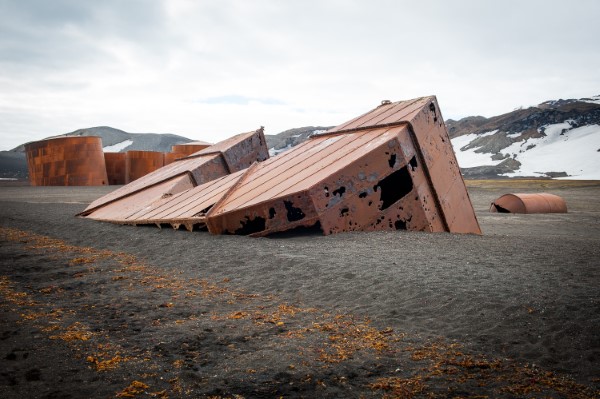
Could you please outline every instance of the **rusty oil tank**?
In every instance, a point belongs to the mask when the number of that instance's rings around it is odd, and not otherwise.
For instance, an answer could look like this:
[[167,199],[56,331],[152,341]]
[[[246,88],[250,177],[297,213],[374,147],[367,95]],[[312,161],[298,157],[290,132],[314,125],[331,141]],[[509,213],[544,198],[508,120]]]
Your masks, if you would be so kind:
[[125,185],[164,166],[164,152],[148,151],[128,151],[126,154],[126,162]]
[[121,185],[125,184],[126,176],[126,161],[127,155],[126,153],[112,152],[105,152],[104,155],[105,161],[108,180],[108,185]]
[[200,141],[196,141],[183,144],[173,145],[171,148],[171,152],[165,154],[165,166],[173,162],[178,159],[185,157],[202,150],[212,145],[212,144],[206,142]]
[[563,198],[554,194],[544,193],[512,193],[506,194],[493,201],[490,207],[490,212],[507,213],[520,213],[524,214],[537,213],[567,213],[567,205]]
[[75,137],[59,137],[28,143],[25,148],[31,186],[93,186],[108,185],[108,180],[106,170],[101,138],[96,136],[79,136]]

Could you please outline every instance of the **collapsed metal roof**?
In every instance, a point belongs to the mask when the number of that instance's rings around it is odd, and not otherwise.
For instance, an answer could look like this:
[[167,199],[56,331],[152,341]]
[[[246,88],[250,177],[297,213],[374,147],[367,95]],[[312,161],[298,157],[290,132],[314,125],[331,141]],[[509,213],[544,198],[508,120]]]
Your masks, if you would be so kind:
[[[101,220],[120,220],[124,214],[117,203],[135,205],[135,201],[126,198],[136,195],[138,206],[148,206],[148,201],[155,200],[157,193],[171,195],[219,178],[246,168],[254,162],[268,159],[268,151],[262,128],[252,132],[239,134],[188,156],[177,160],[138,179],[94,201],[79,216],[88,216],[93,219],[98,218],[101,213]],[[101,209],[114,202],[115,205],[100,212]]]
[[525,214],[534,213],[567,213],[567,205],[563,198],[554,194],[544,193],[518,193],[514,194],[508,193],[493,201],[490,207],[490,212],[507,213],[521,213]]
[[[246,141],[235,145],[229,140],[208,148],[156,171],[92,203],[84,213],[95,219],[132,224],[152,223],[186,227],[191,230],[195,225],[205,225],[212,234],[247,234],[258,236],[299,228],[316,228],[327,234],[349,231],[389,230],[400,229],[438,232],[481,233],[440,112],[435,97],[392,103],[384,102],[372,111],[310,139],[274,158],[253,164],[249,169],[224,177],[226,173],[242,170],[227,165],[247,166],[253,161],[267,159]],[[200,170],[210,178],[195,178]]]

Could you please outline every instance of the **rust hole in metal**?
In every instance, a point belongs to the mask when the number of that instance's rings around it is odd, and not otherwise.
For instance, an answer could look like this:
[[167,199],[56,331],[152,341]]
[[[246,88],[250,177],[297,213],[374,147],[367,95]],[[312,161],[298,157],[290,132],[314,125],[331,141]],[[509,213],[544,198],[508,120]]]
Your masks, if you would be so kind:
[[284,201],[284,204],[287,211],[287,219],[290,223],[291,222],[302,220],[305,216],[304,212],[299,208],[293,206],[293,203],[290,201]]
[[394,222],[394,226],[396,230],[407,230],[407,224],[412,218],[412,217],[405,220],[403,220],[399,219]]
[[437,116],[436,108],[433,102],[431,102],[429,107],[430,111],[432,111],[434,114],[434,122],[437,122],[438,119]]
[[368,194],[368,193],[364,191],[360,193],[359,194],[359,198],[366,198]]
[[402,198],[412,191],[413,187],[413,182],[408,171],[408,167],[404,167],[392,173],[380,181],[378,183],[374,188],[375,192],[379,187],[382,203],[380,209],[385,210],[386,209]]
[[276,213],[275,209],[272,206],[269,210],[269,219],[273,219],[275,217]]
[[207,207],[203,209],[197,213],[193,215],[194,217],[203,216],[207,214],[210,209],[215,205],[213,204],[212,204]]
[[394,226],[396,230],[406,230],[407,228],[406,221],[401,220],[397,220],[396,222],[395,220]]
[[391,155],[388,161],[390,168],[393,168],[396,162],[396,154],[391,154]]
[[324,187],[324,189],[325,197],[329,197],[329,191],[328,187]]
[[334,196],[339,195],[340,199],[342,197],[346,190],[344,186],[343,186],[338,189],[334,191],[332,193]]
[[340,210],[340,215],[341,217],[345,216],[349,214],[349,208],[347,207],[345,207]]
[[413,172],[415,171],[418,166],[416,158],[416,156],[413,156],[409,162],[409,166],[410,165]]
[[289,238],[301,236],[323,235],[323,232],[320,221],[316,221],[313,225],[307,226],[298,226],[284,231],[274,232],[265,237],[275,239],[282,238]]
[[256,217],[251,220],[246,216],[245,220],[241,221],[241,227],[235,230],[234,234],[247,235],[265,230],[266,226],[266,222],[264,218],[260,217]]

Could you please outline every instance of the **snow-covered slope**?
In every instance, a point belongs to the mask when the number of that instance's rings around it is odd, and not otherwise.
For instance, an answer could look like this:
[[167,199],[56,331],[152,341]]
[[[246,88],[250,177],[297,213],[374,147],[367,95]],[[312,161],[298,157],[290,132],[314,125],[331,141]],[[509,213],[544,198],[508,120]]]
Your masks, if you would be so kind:
[[458,162],[464,175],[469,178],[536,177],[545,177],[587,180],[600,180],[600,95],[582,99],[554,100],[544,102],[536,107],[516,110],[510,113],[491,118],[475,117],[465,118],[459,121],[446,121]]
[[471,168],[485,166],[497,166],[507,159],[514,159],[520,163],[520,167],[512,172],[502,173],[498,175],[509,177],[553,177],[583,180],[600,180],[600,125],[594,124],[581,127],[573,127],[572,122],[568,120],[562,123],[548,125],[543,127],[545,136],[537,138],[525,138],[520,140],[522,134],[507,135],[515,141],[509,146],[500,151],[501,159],[497,156],[493,159],[494,154],[477,152],[478,147],[461,150],[472,141],[485,135],[497,134],[497,130],[480,135],[472,134],[456,137],[452,141],[460,168]]

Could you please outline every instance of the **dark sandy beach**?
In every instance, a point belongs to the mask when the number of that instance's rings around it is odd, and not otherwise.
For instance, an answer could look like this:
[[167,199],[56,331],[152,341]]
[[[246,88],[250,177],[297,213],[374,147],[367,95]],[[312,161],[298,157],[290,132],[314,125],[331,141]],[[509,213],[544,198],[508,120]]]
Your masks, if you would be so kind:
[[[600,182],[528,181],[469,181],[469,191],[484,235],[427,234],[402,231],[251,238],[239,236],[212,236],[205,232],[114,225],[73,217],[92,201],[115,187],[31,187],[2,183],[0,194],[0,398],[168,397],[263,398],[291,397],[358,398],[384,397],[413,398],[592,398],[600,396]],[[489,202],[508,192],[548,192],[564,197],[570,212],[566,214],[520,215],[488,213]]]

